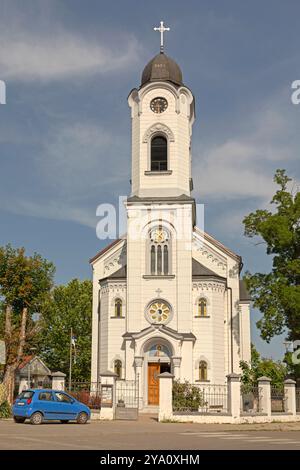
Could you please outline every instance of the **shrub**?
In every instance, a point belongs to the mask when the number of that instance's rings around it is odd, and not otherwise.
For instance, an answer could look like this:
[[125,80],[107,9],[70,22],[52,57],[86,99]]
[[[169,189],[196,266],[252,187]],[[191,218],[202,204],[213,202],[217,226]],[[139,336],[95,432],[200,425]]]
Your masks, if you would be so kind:
[[191,384],[187,381],[181,383],[177,380],[175,380],[173,386],[173,407],[174,411],[198,411],[201,406],[202,408],[205,404],[204,397],[203,393],[200,388],[196,386]]
[[3,383],[0,383],[0,405],[4,402],[6,401],[7,397],[7,392],[6,388]]
[[9,418],[11,415],[11,408],[7,400],[0,405],[0,419],[7,418]]

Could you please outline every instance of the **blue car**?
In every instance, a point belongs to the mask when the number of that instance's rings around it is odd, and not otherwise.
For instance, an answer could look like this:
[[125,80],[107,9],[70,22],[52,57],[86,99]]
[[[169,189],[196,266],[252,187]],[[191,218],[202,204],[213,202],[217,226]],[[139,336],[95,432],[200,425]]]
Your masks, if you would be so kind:
[[16,399],[12,408],[14,420],[17,423],[24,423],[26,419],[29,419],[31,424],[37,425],[49,420],[58,420],[62,423],[67,423],[74,420],[79,424],[86,424],[90,416],[90,410],[87,406],[80,402],[70,395],[63,391],[44,389],[30,389],[22,392]]

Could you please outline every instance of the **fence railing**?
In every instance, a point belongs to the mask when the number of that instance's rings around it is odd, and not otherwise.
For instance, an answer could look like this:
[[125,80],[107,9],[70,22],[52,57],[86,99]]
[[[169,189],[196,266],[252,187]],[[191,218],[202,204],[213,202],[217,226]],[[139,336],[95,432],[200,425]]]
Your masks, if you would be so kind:
[[70,390],[67,382],[66,389],[72,396],[92,409],[101,409],[101,386],[99,382],[76,382],[76,381],[71,384]]
[[173,411],[180,413],[228,413],[228,392],[227,385],[219,384],[192,384],[186,389],[182,388],[182,390],[173,390]]
[[300,412],[300,388],[296,388],[296,412]]
[[139,382],[138,378],[134,380],[124,380],[120,379],[116,380],[116,407],[134,408],[138,408],[139,396]]
[[282,387],[271,386],[271,412],[274,413],[280,413],[285,411],[285,397],[284,388]]
[[258,385],[255,385],[241,384],[241,411],[245,413],[257,413],[260,411],[261,389]]

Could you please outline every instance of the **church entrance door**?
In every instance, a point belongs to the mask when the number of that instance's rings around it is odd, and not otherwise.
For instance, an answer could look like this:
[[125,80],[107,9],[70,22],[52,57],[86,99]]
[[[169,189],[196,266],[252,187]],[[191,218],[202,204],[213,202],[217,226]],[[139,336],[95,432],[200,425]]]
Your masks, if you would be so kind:
[[158,375],[161,373],[166,372],[170,372],[170,365],[166,363],[148,363],[148,404],[151,405],[159,405],[159,380]]
[[148,404],[151,405],[158,405],[159,403],[159,381],[158,376],[160,372],[160,364],[158,363],[149,363],[148,366]]

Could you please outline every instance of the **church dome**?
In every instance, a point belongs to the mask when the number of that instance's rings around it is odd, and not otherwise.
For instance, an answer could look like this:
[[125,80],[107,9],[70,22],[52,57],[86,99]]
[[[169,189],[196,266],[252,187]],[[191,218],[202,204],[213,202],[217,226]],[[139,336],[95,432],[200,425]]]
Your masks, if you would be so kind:
[[142,86],[149,82],[154,81],[168,81],[173,83],[178,86],[183,85],[182,78],[182,73],[180,68],[176,62],[172,59],[162,52],[160,52],[148,63],[144,69],[142,74],[141,85]]

